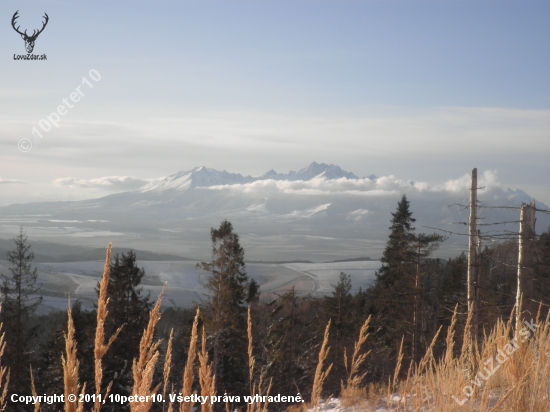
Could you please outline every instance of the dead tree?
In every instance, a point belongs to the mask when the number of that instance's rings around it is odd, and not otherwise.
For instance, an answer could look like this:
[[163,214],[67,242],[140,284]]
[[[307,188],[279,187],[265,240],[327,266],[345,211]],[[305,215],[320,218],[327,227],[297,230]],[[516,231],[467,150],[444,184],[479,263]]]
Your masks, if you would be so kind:
[[518,261],[516,307],[516,330],[520,328],[523,321],[531,321],[534,317],[532,304],[533,294],[534,255],[536,235],[535,232],[535,202],[533,199],[531,204],[522,204],[520,214],[519,252]]
[[468,270],[467,277],[468,289],[467,293],[468,297],[468,311],[472,310],[472,317],[470,335],[473,339],[477,339],[478,327],[478,301],[479,293],[478,272],[479,272],[477,252],[478,241],[477,222],[477,168],[472,169],[470,196],[469,237]]

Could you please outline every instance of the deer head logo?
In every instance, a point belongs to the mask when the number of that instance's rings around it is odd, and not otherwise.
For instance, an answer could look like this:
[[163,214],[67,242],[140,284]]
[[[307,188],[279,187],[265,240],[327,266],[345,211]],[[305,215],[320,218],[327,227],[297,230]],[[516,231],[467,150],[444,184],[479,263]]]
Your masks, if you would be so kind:
[[17,33],[19,33],[25,42],[25,46],[28,53],[32,53],[34,48],[35,42],[40,33],[44,30],[49,20],[48,14],[44,13],[44,18],[45,20],[41,29],[39,30],[34,30],[31,36],[27,35],[27,29],[24,33],[19,30],[20,25],[16,27],[16,21],[18,17],[18,11],[12,16],[12,26]]

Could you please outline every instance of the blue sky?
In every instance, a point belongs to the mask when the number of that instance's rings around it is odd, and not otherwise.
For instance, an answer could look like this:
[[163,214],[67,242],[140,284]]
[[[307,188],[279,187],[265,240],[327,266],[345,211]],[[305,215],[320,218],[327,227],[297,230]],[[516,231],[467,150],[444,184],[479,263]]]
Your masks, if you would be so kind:
[[[461,176],[475,166],[481,169],[496,169],[503,183],[522,188],[550,204],[550,1],[368,1],[7,1],[0,3],[0,137],[0,179],[26,182],[0,185],[1,203],[31,199],[87,197],[91,192],[74,192],[52,186],[53,179],[71,177],[90,179],[116,175],[155,178],[200,165],[255,175],[273,168],[281,172],[302,167],[313,161],[335,163],[357,174],[395,174],[400,177],[433,181]],[[91,68],[103,77],[62,120],[60,126],[38,139],[29,132],[80,84]],[[37,40],[34,53],[48,55],[48,61],[13,61],[13,54],[24,54],[24,42],[10,26],[11,15],[18,9],[22,28],[39,28],[44,11],[50,16],[50,23]],[[16,143],[24,137],[33,140],[32,152],[20,153]]]

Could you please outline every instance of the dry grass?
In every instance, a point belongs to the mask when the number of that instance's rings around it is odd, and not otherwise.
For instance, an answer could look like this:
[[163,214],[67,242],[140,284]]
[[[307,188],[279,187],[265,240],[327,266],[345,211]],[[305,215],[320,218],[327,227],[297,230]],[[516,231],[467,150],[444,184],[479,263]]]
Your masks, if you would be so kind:
[[[94,346],[95,386],[95,400],[93,408],[93,412],[99,412],[101,407],[101,385],[103,376],[102,363],[102,359],[115,339],[121,331],[122,326],[112,335],[105,344],[106,339],[104,327],[108,312],[107,308],[109,300],[107,297],[107,289],[109,281],[110,263],[111,249],[112,245],[110,242],[107,248],[103,274],[100,282],[97,309],[97,319],[96,332]],[[110,383],[102,399],[107,398],[112,383]]]
[[367,373],[360,375],[358,373],[360,367],[364,362],[371,351],[361,354],[360,353],[369,335],[367,332],[371,319],[370,315],[369,317],[364,323],[360,330],[359,336],[354,346],[354,351],[352,355],[351,362],[348,362],[346,350],[344,350],[344,364],[348,373],[348,377],[345,386],[342,381],[340,397],[342,404],[342,406],[347,407],[359,404],[366,398],[366,388],[360,386]]
[[[193,382],[193,369],[196,356],[197,347],[198,328],[198,324],[200,312],[200,308],[197,308],[196,315],[193,323],[187,361],[184,369],[182,394],[184,397],[191,395],[192,388]],[[192,404],[188,402],[182,402],[180,405],[180,412],[190,412],[192,408]]]
[[161,341],[153,342],[155,327],[161,317],[160,310],[164,289],[163,287],[154,307],[150,312],[148,324],[142,336],[139,347],[139,357],[133,361],[133,375],[134,385],[132,391],[132,395],[142,396],[146,397],[144,402],[134,402],[130,403],[130,410],[133,412],[148,412],[151,407],[153,402],[152,395],[156,393],[161,386],[160,382],[156,387],[152,388],[155,367],[160,355],[158,349],[160,345]]
[[329,320],[325,330],[323,342],[319,353],[318,362],[315,373],[310,405],[316,410],[318,410],[319,404],[321,397],[323,384],[330,371],[332,368],[332,363],[324,372],[323,370],[324,362],[329,354],[330,347],[327,347],[328,344],[329,332],[331,321]]
[[[459,354],[454,354],[457,317],[456,307],[445,339],[446,349],[441,359],[434,358],[433,349],[439,337],[442,328],[436,333],[423,358],[416,364],[410,363],[406,376],[400,379],[403,355],[403,345],[402,341],[393,376],[386,384],[372,384],[365,388],[358,386],[365,375],[357,376],[358,366],[353,367],[354,363],[359,364],[365,359],[357,354],[368,337],[364,324],[355,346],[349,369],[347,356],[345,360],[348,377],[345,386],[343,382],[339,405],[343,410],[372,412],[376,411],[461,412],[465,411],[488,412],[548,412],[550,401],[550,313],[544,321],[540,321],[540,311],[534,323],[538,325],[533,333],[526,327],[516,332],[513,328],[513,311],[508,322],[498,320],[493,329],[485,334],[478,345],[470,332],[471,314],[467,317],[464,332],[464,340]],[[328,351],[326,347],[327,331],[319,356],[312,400],[309,406],[295,405],[288,408],[289,412],[314,411],[321,409],[319,405],[323,374],[322,369]]]
[[64,383],[65,407],[65,412],[82,412],[84,405],[84,403],[76,401],[71,402],[68,398],[72,394],[78,395],[85,392],[85,385],[81,388],[79,380],[79,362],[77,358],[77,351],[76,342],[74,336],[75,332],[70,304],[68,310],[67,332],[64,336],[65,340],[65,355],[61,356],[63,369]]
[[[455,343],[454,339],[457,315],[455,310],[446,338],[446,350],[441,359],[435,359],[432,350],[438,337],[437,334],[423,359],[416,365],[411,365],[407,377],[400,381],[394,373],[394,380],[388,383],[385,397],[381,396],[379,387],[369,391],[366,404],[361,410],[373,411],[379,408],[394,412],[403,411],[450,412],[468,411],[485,412],[547,412],[550,401],[550,323],[548,318],[543,322],[536,322],[539,326],[529,339],[526,328],[514,333],[511,321],[505,323],[500,319],[491,332],[485,335],[478,346],[473,339],[469,339],[469,323],[467,319],[465,330],[465,341],[459,354],[455,356],[453,352]],[[477,370],[474,365],[480,365]]]
[[370,315],[361,328],[358,339],[355,343],[354,350],[351,360],[351,366],[348,362],[346,351],[344,351],[344,362],[346,369],[348,372],[348,377],[345,388],[350,388],[354,387],[358,388],[362,381],[366,375],[366,372],[362,375],[358,375],[359,368],[364,362],[371,351],[366,353],[360,354],[361,350],[369,335],[367,332],[371,319]]
[[[478,340],[470,333],[471,313],[466,320],[462,346],[458,355],[454,354],[457,316],[456,308],[445,338],[446,350],[439,360],[434,355],[433,350],[442,328],[436,334],[420,362],[408,366],[407,375],[402,375],[403,345],[402,340],[393,376],[384,384],[379,383],[361,387],[365,375],[358,372],[370,352],[361,353],[368,337],[369,318],[362,326],[350,360],[344,352],[344,360],[348,374],[346,381],[342,383],[341,405],[346,409],[366,412],[380,410],[396,412],[406,411],[431,412],[548,412],[550,401],[550,314],[542,321],[537,317],[531,331],[526,326],[517,331],[513,329],[513,311],[508,322],[498,320],[493,329]],[[132,395],[150,396],[163,385],[163,395],[167,391],[172,359],[173,330],[170,335],[163,370],[163,380],[155,386],[153,382],[154,371],[159,358],[159,341],[153,343],[155,328],[160,318],[161,293],[149,317],[149,321],[141,339],[139,355],[133,362],[134,385]],[[94,351],[96,396],[101,393],[102,375],[102,358],[118,335],[120,327],[110,338],[106,339],[104,327],[107,316],[107,289],[111,247],[109,243],[104,270],[99,289],[97,320]],[[62,356],[65,395],[84,393],[85,389],[79,383],[77,351],[72,314],[69,307],[67,332],[65,336],[65,352]],[[310,403],[307,407],[303,404],[290,407],[292,411],[319,410],[323,384],[333,365],[324,366],[328,355],[329,320],[319,353]],[[215,377],[206,346],[206,335],[203,327],[201,346],[198,356],[199,364],[198,374],[201,396],[215,396]],[[184,369],[182,395],[191,395],[193,381],[193,367],[197,354],[199,309],[197,311],[193,325],[187,362]],[[248,352],[250,388],[251,397],[262,392],[264,384],[261,377],[259,383],[254,380],[256,362],[253,355],[252,323],[249,309],[248,318]],[[9,369],[0,366],[0,411],[5,411]],[[130,404],[131,412],[149,412],[152,402],[150,397],[148,402]],[[82,412],[85,403],[65,402],[65,412]],[[268,412],[268,403],[258,403],[246,408],[248,412]],[[201,404],[201,412],[213,412],[211,402]],[[0,359],[5,349],[4,334],[0,334]],[[91,410],[99,412],[101,404],[97,399]],[[33,377],[31,368],[31,393],[36,396]],[[192,407],[180,405],[180,411],[189,412]],[[110,389],[110,384],[102,398],[106,398]],[[38,403],[33,410],[38,412],[41,407]],[[171,402],[168,407],[169,412],[174,408]],[[269,395],[271,381],[265,394]]]
[[[152,396],[163,386],[163,398],[166,398],[172,359],[173,329],[170,334],[163,369],[163,380],[153,387],[153,380],[156,365],[160,356],[159,349],[161,341],[153,342],[154,338],[155,328],[161,317],[160,310],[164,287],[150,313],[148,323],[140,341],[138,358],[133,361],[133,384],[132,395],[149,397],[145,402],[130,402],[131,412],[149,412],[153,402]],[[103,274],[99,287],[97,310],[97,321],[94,345],[94,360],[95,400],[91,411],[99,412],[103,404],[99,399],[103,377],[102,360],[123,327],[118,328],[108,340],[105,334],[105,324],[108,314],[107,288],[109,281],[109,270],[111,251],[111,243],[107,248]],[[80,395],[85,393],[85,385],[79,385],[79,365],[72,312],[69,305],[67,331],[65,338],[65,353],[61,356],[64,380],[65,412],[83,412],[85,402],[69,402],[68,394]],[[215,378],[206,347],[206,336],[203,328],[202,345],[199,355],[199,378],[202,396],[215,396]],[[193,325],[188,357],[183,376],[182,396],[191,395],[194,364],[197,355],[198,323],[200,313],[198,308]],[[9,370],[5,367],[0,367],[0,412],[5,410],[7,402],[6,398],[9,380]],[[0,336],[0,359],[5,352],[5,337],[3,332]],[[200,406],[202,412],[212,412],[212,405],[208,402]],[[193,405],[181,403],[180,408],[181,412],[190,412]],[[36,396],[33,373],[31,367],[31,393]],[[101,398],[107,399],[112,385],[111,381]],[[40,403],[35,403],[34,412],[40,411]],[[168,412],[173,412],[173,403],[169,402]],[[175,392],[172,384],[171,393]],[[0,332],[3,327],[0,322]]]
[[[33,373],[32,368],[32,364],[30,367],[31,391],[32,395],[32,396],[37,397],[36,389],[35,386]],[[34,406],[34,412],[39,412],[40,410],[40,402],[36,402]]]
[[[253,338],[252,331],[251,312],[249,306],[248,310],[247,325],[248,349],[249,372],[250,392],[250,396],[254,397],[257,393],[259,396],[269,396],[272,384],[271,379],[265,394],[264,395],[262,390],[264,385],[263,378],[263,373],[260,377],[259,383],[255,381],[254,376],[255,359],[253,355]],[[267,412],[269,403],[270,402],[255,402],[251,404],[247,404],[247,412]]]
[[[170,334],[167,346],[163,370],[163,399],[166,399],[166,392],[168,384],[168,381],[170,373],[172,360],[172,353],[173,337],[174,331],[172,327]],[[171,403],[169,406],[169,410],[171,410]],[[164,404],[163,409],[164,411]]]
[[250,396],[254,396],[255,389],[253,383],[254,379],[253,378],[255,362],[255,359],[253,355],[253,339],[252,332],[251,311],[249,306],[247,316],[247,327],[248,349],[249,373]]
[[[7,392],[9,381],[9,370],[5,367],[0,367],[0,411],[4,411],[6,407],[6,400]],[[5,349],[5,335],[2,331],[3,324],[0,323],[0,363],[1,366],[1,359],[4,353]],[[2,308],[0,302],[0,313]]]
[[[208,353],[206,347],[206,334],[203,326],[201,351],[199,353],[199,380],[201,391],[201,396],[215,396],[215,375],[212,373],[213,369],[212,364],[209,360]],[[207,402],[201,405],[201,412],[212,412],[213,408],[211,403]]]
[[[254,373],[255,359],[253,355],[253,340],[252,331],[251,312],[249,306],[248,310],[247,323],[248,351],[249,376],[249,382],[250,396],[254,396],[256,391],[255,386],[253,375]],[[247,412],[254,412],[256,409],[254,404],[247,404]]]

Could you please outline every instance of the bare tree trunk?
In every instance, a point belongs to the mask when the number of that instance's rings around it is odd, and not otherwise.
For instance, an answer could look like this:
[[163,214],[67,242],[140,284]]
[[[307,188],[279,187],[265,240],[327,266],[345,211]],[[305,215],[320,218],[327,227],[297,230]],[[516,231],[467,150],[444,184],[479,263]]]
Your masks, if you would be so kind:
[[418,292],[420,272],[420,251],[421,245],[419,240],[418,244],[417,259],[416,265],[415,288],[414,297],[413,320],[413,334],[412,341],[413,349],[412,347],[413,357],[413,361],[416,362],[417,358],[418,347],[417,343],[418,339]]
[[467,277],[468,289],[468,311],[473,310],[470,333],[470,337],[477,340],[478,322],[477,312],[478,308],[476,296],[477,284],[477,250],[476,252],[477,234],[476,226],[477,220],[477,167],[472,170],[470,197],[469,235],[468,271]]
[[533,288],[534,258],[535,228],[535,201],[533,200],[530,205],[523,203],[521,207],[520,218],[519,249],[517,278],[518,280],[517,286],[516,307],[516,331],[520,328],[524,320],[529,321],[533,319],[534,315],[532,306]]
[[475,311],[473,314],[473,321],[476,326],[475,327],[474,332],[477,339],[477,335],[479,323],[480,297],[481,273],[481,260],[482,244],[481,235],[479,230],[477,230],[477,247],[476,260],[475,271],[476,275],[475,284],[475,293],[474,291],[475,299]]

